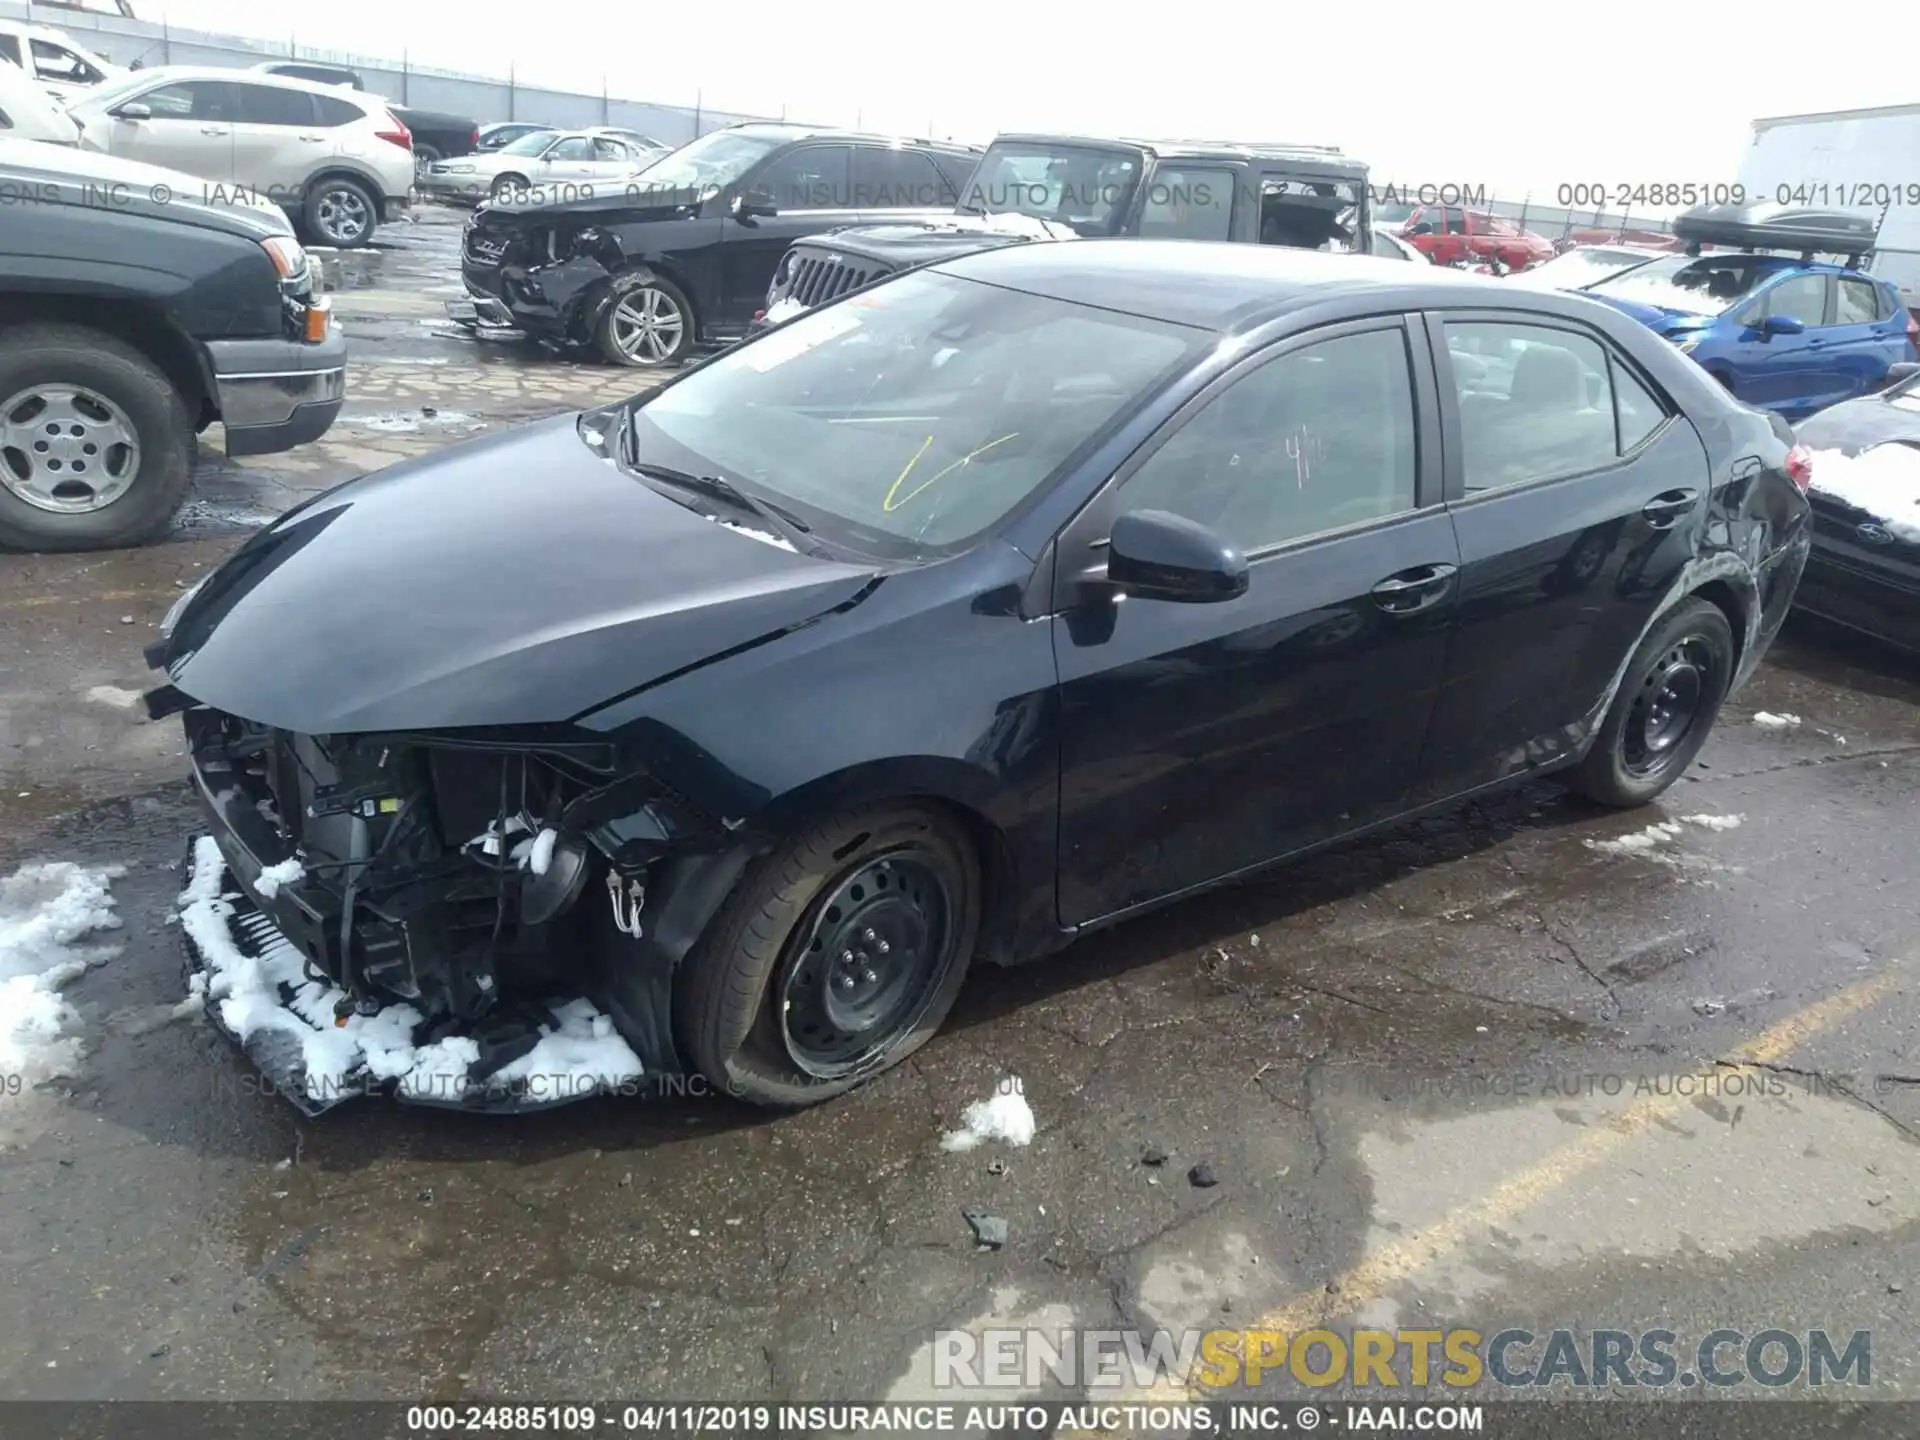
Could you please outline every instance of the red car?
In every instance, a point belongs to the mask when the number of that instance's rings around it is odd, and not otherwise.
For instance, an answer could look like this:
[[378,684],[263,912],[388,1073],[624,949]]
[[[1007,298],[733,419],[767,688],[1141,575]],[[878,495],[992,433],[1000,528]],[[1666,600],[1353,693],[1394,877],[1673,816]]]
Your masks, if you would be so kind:
[[1469,255],[1483,262],[1497,258],[1513,270],[1550,259],[1555,253],[1553,245],[1543,237],[1521,227],[1511,219],[1455,206],[1425,206],[1409,216],[1401,233],[1436,264],[1448,265]]

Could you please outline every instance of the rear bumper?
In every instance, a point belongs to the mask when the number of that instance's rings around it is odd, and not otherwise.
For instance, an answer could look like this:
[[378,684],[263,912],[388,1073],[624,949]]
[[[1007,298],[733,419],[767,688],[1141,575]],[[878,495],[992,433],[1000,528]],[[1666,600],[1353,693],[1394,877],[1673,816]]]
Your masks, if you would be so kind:
[[281,452],[319,438],[329,429],[344,405],[347,348],[344,337],[334,328],[326,340],[316,343],[279,339],[210,341],[206,344],[215,379],[215,404],[226,431],[228,455],[236,457]]

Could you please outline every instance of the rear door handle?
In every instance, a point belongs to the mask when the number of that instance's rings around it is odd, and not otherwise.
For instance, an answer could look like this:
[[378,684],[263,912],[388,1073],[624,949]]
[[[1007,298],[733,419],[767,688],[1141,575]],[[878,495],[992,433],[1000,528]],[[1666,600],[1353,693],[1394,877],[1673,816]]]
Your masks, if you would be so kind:
[[226,127],[222,126],[211,126],[207,127],[203,127],[200,133],[207,136],[222,136],[228,133]]
[[312,135],[304,134],[297,137],[302,141],[308,143],[323,143],[327,137],[320,135]]
[[1641,514],[1654,529],[1666,529],[1671,527],[1696,504],[1699,493],[1689,488],[1664,492],[1647,501],[1642,509]]
[[1404,570],[1382,580],[1372,587],[1371,594],[1380,609],[1392,614],[1405,614],[1428,608],[1446,597],[1458,568],[1449,564],[1432,564]]

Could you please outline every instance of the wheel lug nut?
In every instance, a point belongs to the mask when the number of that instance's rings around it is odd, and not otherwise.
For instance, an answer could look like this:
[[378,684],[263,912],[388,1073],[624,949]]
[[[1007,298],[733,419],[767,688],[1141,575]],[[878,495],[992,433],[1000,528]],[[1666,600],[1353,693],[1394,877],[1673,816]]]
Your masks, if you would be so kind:
[[877,942],[877,952],[883,955],[889,953],[889,943],[883,939]]
[[840,960],[843,965],[852,965],[855,959],[854,953],[850,949],[843,951]]
[[877,938],[875,930],[868,926],[863,932],[863,939],[869,942],[874,942]]
[[866,983],[871,984],[876,983],[877,979],[876,973],[871,969],[866,969],[863,973],[863,978]]
[[849,990],[853,988],[855,982],[852,976],[843,974],[836,981],[836,985],[843,990]]

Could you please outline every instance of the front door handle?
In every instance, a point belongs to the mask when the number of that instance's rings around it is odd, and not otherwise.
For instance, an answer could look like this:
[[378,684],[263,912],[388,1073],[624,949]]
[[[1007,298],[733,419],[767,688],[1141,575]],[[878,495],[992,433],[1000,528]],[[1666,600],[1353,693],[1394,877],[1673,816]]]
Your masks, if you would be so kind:
[[315,135],[303,134],[298,137],[302,142],[311,143],[323,143],[327,137],[320,135]]
[[1377,606],[1388,613],[1405,614],[1425,609],[1445,598],[1458,568],[1449,564],[1431,564],[1401,571],[1373,585],[1371,592]]
[[1665,492],[1652,498],[1643,506],[1641,514],[1654,529],[1670,529],[1679,519],[1693,508],[1698,498],[1698,492],[1690,489],[1681,489]]
[[206,136],[222,136],[228,133],[224,126],[210,126],[208,127],[203,127],[200,133]]

